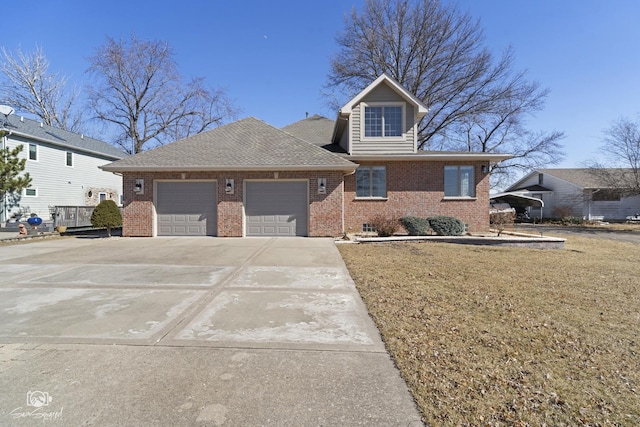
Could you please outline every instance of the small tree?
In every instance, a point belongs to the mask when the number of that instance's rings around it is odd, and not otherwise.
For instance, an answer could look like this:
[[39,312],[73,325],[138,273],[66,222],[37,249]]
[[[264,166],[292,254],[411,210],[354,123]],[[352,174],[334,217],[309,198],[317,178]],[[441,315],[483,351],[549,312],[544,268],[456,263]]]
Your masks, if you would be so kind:
[[111,227],[118,227],[122,225],[122,217],[119,208],[113,200],[104,200],[98,204],[94,210],[91,217],[91,223],[94,228],[102,228],[106,227],[108,237],[111,237]]
[[[0,199],[6,207],[7,200],[5,196],[21,192],[24,188],[28,188],[31,183],[31,179],[28,173],[20,174],[25,170],[26,158],[21,159],[18,157],[23,148],[22,144],[12,149],[7,147],[0,150]],[[0,131],[0,140],[5,136],[6,131]]]

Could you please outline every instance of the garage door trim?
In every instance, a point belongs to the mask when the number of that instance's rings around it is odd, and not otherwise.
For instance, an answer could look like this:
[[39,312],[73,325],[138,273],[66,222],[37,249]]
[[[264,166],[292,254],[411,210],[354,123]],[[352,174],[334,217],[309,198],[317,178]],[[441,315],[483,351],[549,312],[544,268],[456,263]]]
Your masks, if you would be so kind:
[[244,179],[243,182],[243,216],[242,214],[243,237],[247,237],[247,214],[246,210],[247,204],[247,183],[265,182],[272,183],[301,182],[306,183],[306,214],[305,223],[306,235],[309,235],[310,216],[309,197],[309,179],[301,178],[295,179]]
[[[217,187],[217,179],[153,179],[153,237],[157,237],[159,225],[157,209],[158,197],[158,183],[175,182],[184,183],[207,182],[215,184],[216,192],[215,208],[216,212],[216,220],[218,216],[217,205],[219,196],[219,192]],[[217,235],[217,223],[215,227]]]

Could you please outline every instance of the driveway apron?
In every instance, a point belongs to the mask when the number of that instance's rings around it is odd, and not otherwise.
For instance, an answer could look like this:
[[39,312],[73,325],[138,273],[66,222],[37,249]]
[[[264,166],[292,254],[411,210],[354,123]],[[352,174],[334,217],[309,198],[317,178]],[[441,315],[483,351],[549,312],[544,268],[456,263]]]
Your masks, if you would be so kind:
[[331,239],[279,238],[169,238],[60,239],[0,247],[0,425],[31,425],[48,421],[65,425],[391,425],[422,425],[415,404],[386,350]]

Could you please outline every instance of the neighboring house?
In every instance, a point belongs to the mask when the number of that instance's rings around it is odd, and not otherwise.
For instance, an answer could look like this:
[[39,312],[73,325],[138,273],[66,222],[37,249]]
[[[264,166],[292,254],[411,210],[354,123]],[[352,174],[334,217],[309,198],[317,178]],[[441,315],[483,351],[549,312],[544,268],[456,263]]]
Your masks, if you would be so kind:
[[34,212],[45,220],[52,219],[50,214],[52,206],[89,206],[96,205],[103,199],[112,199],[119,203],[122,192],[122,178],[113,174],[103,171],[99,167],[125,157],[125,153],[104,142],[78,134],[45,125],[40,122],[11,114],[0,122],[7,134],[2,140],[2,148],[6,147],[13,148],[19,145],[23,146],[20,158],[27,158],[25,170],[32,178],[31,186],[19,194],[7,195],[0,208],[2,224],[19,214],[26,216]]
[[390,77],[383,74],[342,108],[335,122],[316,115],[279,129],[255,118],[248,118],[103,166],[103,170],[122,173],[124,186],[123,235],[128,236],[186,235],[246,236],[334,236],[371,230],[370,221],[379,214],[387,217],[448,215],[462,219],[472,231],[486,231],[489,227],[489,164],[507,159],[508,155],[481,153],[431,152],[418,150],[417,122],[428,113],[427,107]]
[[[545,208],[531,208],[530,217],[555,218],[571,216],[587,219],[621,220],[640,212],[640,196],[626,197],[606,183],[607,180],[600,177],[596,170],[585,168],[580,169],[539,169],[533,171],[509,187],[504,191],[512,193],[519,193],[543,200]],[[626,170],[608,170],[608,176]]]

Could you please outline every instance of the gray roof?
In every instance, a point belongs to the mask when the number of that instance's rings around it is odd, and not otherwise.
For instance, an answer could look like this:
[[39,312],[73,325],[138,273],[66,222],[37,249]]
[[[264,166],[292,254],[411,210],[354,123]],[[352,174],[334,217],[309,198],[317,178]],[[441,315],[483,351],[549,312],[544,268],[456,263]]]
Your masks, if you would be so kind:
[[357,165],[339,156],[281,130],[253,117],[249,117],[139,154],[106,165],[101,168],[110,171],[170,171],[193,170],[337,170],[352,171],[356,169]]
[[0,124],[4,122],[4,129],[9,131],[16,135],[29,139],[36,140],[54,145],[94,154],[110,160],[116,160],[127,156],[127,153],[105,142],[79,134],[43,124],[41,122],[22,117],[15,115],[9,115],[5,123],[3,116]]
[[555,169],[539,169],[533,173],[537,173],[548,174],[581,187],[586,188],[609,188],[613,186],[609,183],[611,178],[619,177],[621,178],[624,174],[629,173],[632,169],[601,169],[579,168]]
[[331,138],[333,133],[333,129],[335,125],[335,121],[319,115],[315,114],[311,116],[283,127],[282,130],[291,134],[301,139],[322,147],[331,144]]

